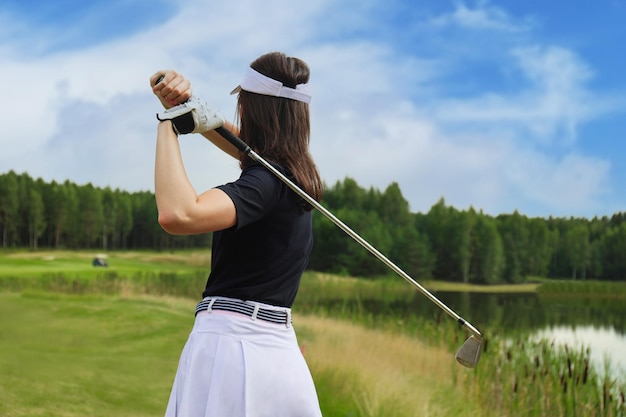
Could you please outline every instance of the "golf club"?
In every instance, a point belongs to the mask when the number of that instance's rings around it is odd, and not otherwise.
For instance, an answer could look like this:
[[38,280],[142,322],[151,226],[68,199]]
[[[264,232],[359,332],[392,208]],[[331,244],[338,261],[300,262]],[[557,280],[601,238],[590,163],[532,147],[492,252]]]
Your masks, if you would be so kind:
[[[474,368],[480,359],[482,347],[482,335],[475,327],[461,317],[437,298],[424,287],[415,280],[349,227],[269,163],[229,130],[223,127],[219,127],[214,130],[239,150],[266,168],[308,203],[330,220],[358,243],[404,279],[416,288],[436,305],[457,321],[459,326],[467,328],[472,334],[464,343],[455,354],[455,358],[459,364],[469,368]],[[165,77],[161,75],[156,81],[154,85],[158,84]]]
[[477,365],[481,355],[482,335],[477,329],[452,310],[406,273],[329,211],[269,163],[229,130],[223,127],[214,129],[239,150],[266,168],[309,204],[320,212],[342,230],[386,265],[416,288],[440,308],[457,321],[461,327],[466,327],[472,334],[464,343],[455,355],[457,362],[466,367],[473,368]]

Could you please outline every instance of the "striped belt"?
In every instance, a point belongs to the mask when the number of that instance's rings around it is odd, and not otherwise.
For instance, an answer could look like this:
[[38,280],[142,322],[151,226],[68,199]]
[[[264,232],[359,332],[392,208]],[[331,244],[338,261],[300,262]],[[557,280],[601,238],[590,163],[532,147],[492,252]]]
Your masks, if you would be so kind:
[[279,309],[275,310],[262,307],[256,303],[239,300],[223,298],[210,298],[202,301],[196,305],[195,315],[204,310],[208,311],[215,310],[227,311],[242,314],[252,318],[253,320],[258,319],[274,323],[291,325],[291,314],[289,310]]

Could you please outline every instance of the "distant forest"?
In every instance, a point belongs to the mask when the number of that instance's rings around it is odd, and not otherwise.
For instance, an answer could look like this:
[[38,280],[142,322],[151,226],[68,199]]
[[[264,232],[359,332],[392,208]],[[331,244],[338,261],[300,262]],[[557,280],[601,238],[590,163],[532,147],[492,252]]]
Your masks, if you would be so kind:
[[[394,182],[383,191],[361,188],[354,179],[347,178],[325,189],[323,205],[415,279],[432,279],[480,284],[521,283],[536,277],[579,280],[592,279],[597,280],[626,281],[626,214],[622,212],[600,218],[530,218],[517,212],[492,216],[473,209],[459,210],[446,205],[443,198],[426,213],[412,213],[398,185]],[[171,251],[194,248],[211,248],[211,234],[188,236],[170,236],[158,224],[154,194],[148,191],[131,193],[117,189],[95,187],[91,184],[78,185],[69,181],[50,183],[11,171],[0,176],[0,240],[2,249],[27,248],[34,251],[42,249],[149,250]],[[315,242],[309,265],[311,270],[365,277],[372,277],[389,274],[388,268],[319,213],[314,212],[314,229]]]

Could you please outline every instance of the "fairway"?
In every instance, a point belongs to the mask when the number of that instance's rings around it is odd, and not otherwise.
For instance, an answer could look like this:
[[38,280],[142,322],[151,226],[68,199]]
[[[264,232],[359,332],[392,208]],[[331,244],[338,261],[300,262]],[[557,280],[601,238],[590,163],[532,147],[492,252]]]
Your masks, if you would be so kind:
[[163,414],[180,352],[191,327],[193,302],[178,300],[83,296],[51,294],[32,294],[0,293],[0,415],[4,417],[131,416],[157,416]]

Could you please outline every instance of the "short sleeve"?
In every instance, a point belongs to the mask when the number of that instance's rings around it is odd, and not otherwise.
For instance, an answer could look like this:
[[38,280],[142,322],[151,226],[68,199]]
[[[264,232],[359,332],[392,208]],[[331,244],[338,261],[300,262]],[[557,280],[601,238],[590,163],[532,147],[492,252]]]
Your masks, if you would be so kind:
[[239,229],[248,225],[262,218],[273,210],[280,200],[281,194],[284,188],[281,181],[265,168],[259,165],[253,165],[244,169],[240,177],[237,181],[216,187],[225,192],[231,199],[235,206],[237,214],[237,223],[234,229]]

